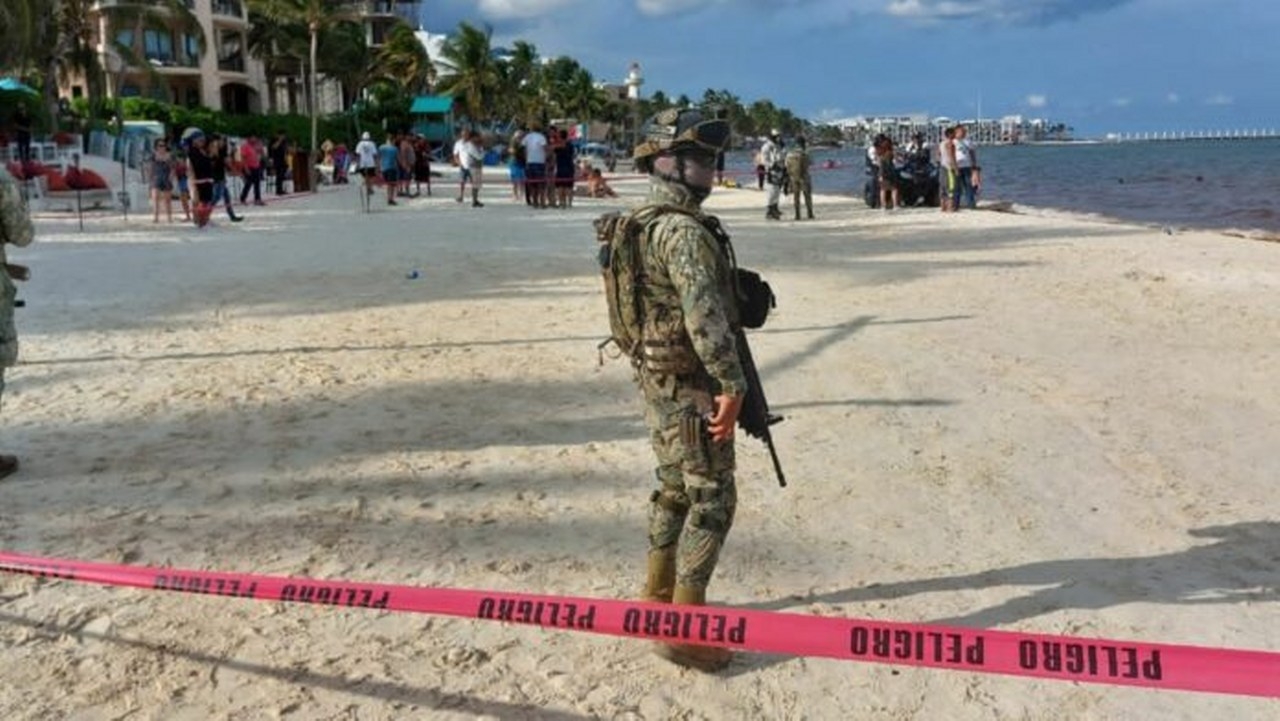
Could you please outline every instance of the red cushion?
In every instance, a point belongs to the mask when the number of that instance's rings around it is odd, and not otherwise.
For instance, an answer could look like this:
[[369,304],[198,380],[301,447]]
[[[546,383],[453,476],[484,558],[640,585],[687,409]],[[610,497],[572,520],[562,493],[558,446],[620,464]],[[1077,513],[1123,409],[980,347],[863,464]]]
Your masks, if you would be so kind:
[[82,184],[84,189],[106,189],[109,187],[106,181],[99,175],[95,172],[85,168],[81,168],[80,173]]
[[46,171],[45,175],[49,192],[66,191],[72,190],[64,176],[55,169],[51,168]]
[[65,174],[65,182],[73,189],[83,189],[83,180],[80,174],[80,170],[73,166],[68,168]]
[[46,167],[37,161],[26,161],[25,166],[16,162],[10,162],[7,167],[11,175],[16,179],[21,180],[34,178],[45,173]]

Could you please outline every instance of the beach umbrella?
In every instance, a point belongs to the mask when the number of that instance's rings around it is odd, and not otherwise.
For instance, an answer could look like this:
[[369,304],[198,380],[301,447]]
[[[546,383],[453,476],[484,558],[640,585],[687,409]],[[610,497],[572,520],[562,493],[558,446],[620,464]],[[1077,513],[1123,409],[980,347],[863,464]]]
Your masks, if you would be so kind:
[[17,79],[12,77],[0,78],[0,91],[11,92],[23,92],[38,96],[39,92]]

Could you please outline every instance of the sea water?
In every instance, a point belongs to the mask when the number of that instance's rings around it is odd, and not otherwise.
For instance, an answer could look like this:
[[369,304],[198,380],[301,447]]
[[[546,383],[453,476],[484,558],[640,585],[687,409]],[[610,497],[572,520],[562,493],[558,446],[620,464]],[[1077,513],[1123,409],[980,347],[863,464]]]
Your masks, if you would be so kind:
[[[1061,213],[1134,222],[1170,229],[1209,229],[1280,240],[1280,139],[1234,139],[1224,140],[1151,141],[1041,145],[980,146],[977,152],[983,180],[979,202],[1004,202],[1020,213]],[[850,148],[835,150],[818,149],[812,152],[815,192],[862,195],[865,180],[865,149]],[[751,152],[739,151],[728,156],[726,169],[744,185],[756,185]]]

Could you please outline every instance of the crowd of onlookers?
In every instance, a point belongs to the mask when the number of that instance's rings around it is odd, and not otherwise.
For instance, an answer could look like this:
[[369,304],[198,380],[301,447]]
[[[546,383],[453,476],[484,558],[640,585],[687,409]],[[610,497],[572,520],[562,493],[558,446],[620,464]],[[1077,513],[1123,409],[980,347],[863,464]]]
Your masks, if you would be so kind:
[[868,165],[876,175],[876,184],[879,190],[879,206],[888,211],[901,206],[900,187],[903,181],[901,168],[908,167],[917,172],[937,169],[939,207],[944,212],[953,212],[962,207],[976,208],[976,196],[981,184],[981,170],[977,163],[977,149],[968,137],[965,125],[956,125],[945,129],[939,143],[927,142],[923,133],[916,133],[903,153],[889,136],[882,134],[876,136],[867,152]]
[[[518,128],[506,143],[487,142],[479,131],[461,128],[451,147],[439,148],[417,133],[391,133],[378,143],[370,132],[363,132],[354,148],[326,138],[314,163],[320,181],[337,185],[350,184],[352,171],[361,176],[370,195],[378,185],[385,188],[387,205],[397,205],[397,199],[432,194],[432,157],[437,153],[458,169],[457,202],[469,201],[472,207],[484,207],[480,199],[485,166],[504,162],[509,172],[513,199],[534,208],[571,208],[574,196],[598,198],[617,197],[599,169],[578,158],[577,146],[564,129],[534,123]],[[142,178],[149,191],[154,222],[174,221],[174,205],[181,207],[182,219],[203,224],[214,207],[223,206],[232,223],[242,220],[234,205],[237,194],[240,205],[263,205],[264,184],[278,196],[308,186],[293,182],[302,169],[294,166],[306,162],[306,155],[298,152],[282,130],[269,140],[254,136],[238,139],[190,128],[180,137],[154,139],[142,165]],[[238,181],[238,194],[232,190]]]
[[600,169],[592,167],[586,160],[579,160],[577,147],[565,129],[549,126],[544,134],[541,123],[535,122],[527,126],[521,126],[513,134],[504,152],[511,182],[513,199],[524,202],[534,208],[567,208],[572,206],[574,195],[597,198],[613,197],[617,194],[607,184]]

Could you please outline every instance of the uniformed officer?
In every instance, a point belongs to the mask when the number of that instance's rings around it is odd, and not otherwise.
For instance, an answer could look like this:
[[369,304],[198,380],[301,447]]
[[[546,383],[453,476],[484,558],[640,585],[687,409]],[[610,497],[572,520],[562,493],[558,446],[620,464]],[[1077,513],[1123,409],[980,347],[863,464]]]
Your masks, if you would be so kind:
[[[734,516],[736,501],[734,474],[734,430],[746,387],[734,336],[738,321],[732,261],[725,236],[711,232],[719,223],[700,211],[715,182],[716,155],[726,147],[731,133],[726,121],[705,110],[675,108],[658,114],[645,126],[643,140],[634,152],[636,167],[650,176],[651,191],[648,203],[630,213],[644,227],[639,236],[640,290],[638,294],[639,347],[632,356],[646,408],[645,415],[657,461],[658,490],[652,494],[649,515],[648,573],[643,597],[649,601],[701,605]],[[727,649],[666,643],[658,647],[659,654],[679,664],[707,671],[723,668],[732,658]]]
[[785,164],[794,202],[795,220],[801,220],[801,205],[802,199],[805,206],[808,219],[814,219],[812,196],[812,185],[810,173],[811,160],[806,149],[806,139],[802,136],[797,138],[795,146],[786,152],[785,159]]
[[[30,275],[25,267],[7,262],[7,245],[28,246],[33,240],[33,228],[15,180],[6,169],[0,166],[0,264],[4,272],[0,272],[0,396],[2,396],[4,385],[4,369],[15,364],[18,356],[18,342],[14,318],[16,289],[13,279],[24,280]],[[19,464],[17,457],[9,454],[0,454],[0,479],[17,471]]]

